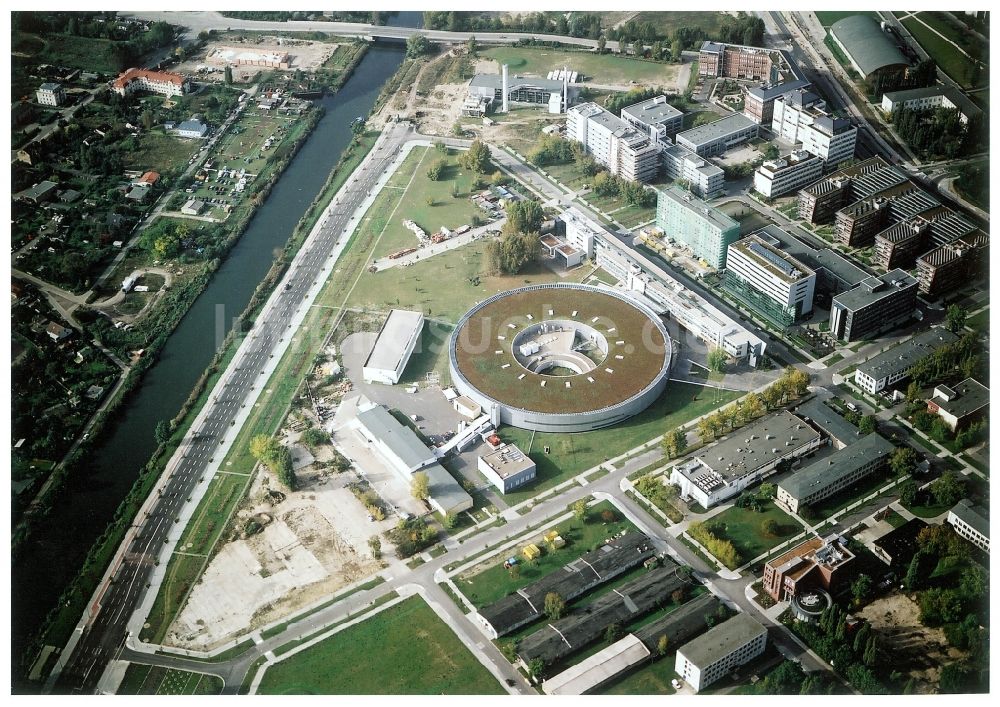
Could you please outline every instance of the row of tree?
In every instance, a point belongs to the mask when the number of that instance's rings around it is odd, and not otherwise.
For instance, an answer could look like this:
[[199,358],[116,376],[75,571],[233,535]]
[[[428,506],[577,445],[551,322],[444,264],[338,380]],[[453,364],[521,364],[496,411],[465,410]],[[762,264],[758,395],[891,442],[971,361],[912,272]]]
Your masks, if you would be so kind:
[[541,204],[533,199],[506,201],[505,208],[507,220],[501,230],[500,237],[487,242],[485,254],[484,269],[488,275],[510,275],[518,273],[527,265],[538,257],[540,249],[539,235],[543,218]]
[[443,11],[423,11],[423,26],[428,29],[461,32],[469,31],[492,32],[515,32],[549,34],[596,39],[601,35],[601,18],[599,14],[574,12],[538,12],[516,13]]
[[968,332],[957,341],[941,346],[932,353],[916,362],[910,370],[911,379],[918,387],[923,388],[939,381],[952,374],[957,367],[967,377],[972,375],[979,366],[981,347],[976,333]]
[[942,157],[950,159],[983,151],[988,144],[988,131],[987,124],[981,116],[969,116],[968,121],[963,123],[961,114],[958,110],[940,107],[932,109],[901,108],[893,112],[891,118],[896,133],[921,155],[927,157]]

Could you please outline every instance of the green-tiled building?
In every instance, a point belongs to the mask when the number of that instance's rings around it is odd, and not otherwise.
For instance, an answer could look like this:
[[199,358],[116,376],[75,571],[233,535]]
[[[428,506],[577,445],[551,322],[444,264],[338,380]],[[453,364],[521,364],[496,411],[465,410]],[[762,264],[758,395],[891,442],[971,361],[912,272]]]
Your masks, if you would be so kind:
[[676,186],[672,186],[664,190],[658,190],[656,225],[663,230],[667,237],[690,248],[697,257],[703,260],[710,266],[718,269],[725,266],[728,246],[740,238],[740,224],[704,201]]

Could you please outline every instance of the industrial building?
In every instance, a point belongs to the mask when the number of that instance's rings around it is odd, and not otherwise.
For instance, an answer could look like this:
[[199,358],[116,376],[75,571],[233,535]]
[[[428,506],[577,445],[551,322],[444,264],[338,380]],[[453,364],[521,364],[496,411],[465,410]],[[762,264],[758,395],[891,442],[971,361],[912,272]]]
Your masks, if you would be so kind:
[[393,309],[383,324],[371,351],[363,364],[362,373],[365,383],[382,383],[388,385],[393,385],[398,383],[413,351],[420,339],[424,322],[423,312]]
[[861,480],[886,468],[894,446],[876,433],[872,433],[793,474],[779,483],[775,503],[791,513],[798,513],[802,505],[810,505],[831,497]]
[[978,119],[982,114],[982,110],[956,88],[939,85],[929,87],[897,91],[882,94],[881,109],[889,114],[899,109],[929,110],[940,108],[950,109],[958,111],[961,122],[966,124],[970,120]]
[[728,246],[739,238],[740,224],[722,212],[674,185],[664,189],[657,189],[656,226],[665,232],[667,237],[690,248],[694,255],[713,268],[725,267]]
[[56,107],[62,105],[65,101],[65,92],[63,86],[58,83],[47,82],[40,85],[36,92],[36,99],[39,104]]
[[918,334],[859,365],[855,372],[855,383],[868,393],[874,394],[908,377],[911,369],[917,362],[932,354],[940,347],[953,343],[959,339],[956,335],[944,328],[933,328]]
[[827,170],[831,169],[841,162],[853,158],[858,130],[848,119],[835,117],[827,109],[825,102],[812,92],[800,89],[785,94],[775,100],[771,129],[778,139],[794,144],[801,143],[803,149],[823,160]]
[[480,610],[476,618],[489,636],[494,639],[512,632],[538,619],[544,613],[544,597],[551,592],[557,593],[567,602],[641,564],[656,554],[649,538],[640,533],[632,532],[603,545],[592,551],[585,553],[577,560],[558,570],[553,571],[532,583]]
[[478,457],[478,468],[490,482],[504,494],[534,480],[536,476],[536,464],[514,444],[506,444],[492,452]]
[[660,154],[660,161],[666,175],[672,179],[688,183],[688,189],[702,199],[710,199],[722,194],[724,190],[725,174],[722,169],[700,157],[691,151],[676,144],[670,144],[662,147]]
[[967,540],[980,549],[989,553],[989,538],[990,532],[989,521],[985,514],[967,499],[962,499],[949,511],[946,521],[954,528],[956,533]]
[[916,265],[918,273],[919,291],[923,296],[936,297],[971,281],[986,271],[988,264],[988,251],[989,239],[985,233],[976,232],[934,249],[917,259]]
[[774,473],[778,465],[786,461],[791,463],[810,454],[823,444],[822,436],[802,419],[786,410],[781,410],[742,427],[698,452],[695,456],[673,467],[669,483],[679,486],[682,498],[692,499],[706,509],[737,495],[742,491]]
[[814,537],[766,563],[762,583],[763,590],[776,601],[786,601],[806,591],[818,588],[833,594],[849,580],[849,566],[856,556],[846,547],[846,539],[836,534],[826,538]]
[[566,138],[580,143],[595,160],[606,167],[614,175],[630,181],[649,182],[655,179],[659,170],[659,147],[651,141],[646,132],[641,131],[594,103],[585,103],[570,108],[567,113]]
[[768,239],[765,234],[755,234],[729,245],[723,287],[735,297],[761,315],[781,326],[787,326],[812,311],[816,280],[816,274],[807,266],[780,250],[773,239]]
[[412,480],[412,474],[421,471],[427,475],[429,483],[429,504],[444,515],[453,514],[472,507],[472,499],[444,467],[437,463],[437,456],[417,436],[415,432],[395,418],[385,407],[366,401],[358,406],[358,413],[353,426],[359,436],[408,488]]
[[787,157],[766,161],[755,170],[754,177],[754,189],[766,198],[775,198],[798,190],[807,185],[811,184],[821,177],[825,161],[805,150],[794,150]]
[[733,114],[715,121],[678,133],[675,140],[677,144],[693,152],[702,157],[708,157],[721,154],[733,147],[753,139],[758,136],[760,126],[752,120],[741,114]]
[[833,298],[830,310],[829,329],[832,336],[846,342],[874,338],[890,331],[912,319],[916,310],[917,280],[903,270],[896,269],[882,275],[868,277],[855,288],[839,294]]
[[549,623],[521,640],[517,648],[518,661],[525,667],[538,658],[548,666],[585,648],[604,635],[608,627],[614,624],[625,625],[670,601],[670,593],[688,583],[686,576],[679,572],[679,567],[670,560],[664,560],[664,566],[651,569],[595,599],[583,611],[572,611],[565,617]]
[[869,15],[858,14],[844,18],[834,23],[829,31],[830,38],[843,53],[862,79],[868,80],[878,73],[882,75],[901,74],[907,69],[910,63],[890,35],[882,30],[879,23]]
[[659,95],[636,104],[631,105],[621,109],[621,119],[634,128],[644,132],[655,142],[669,144],[670,140],[683,128],[683,112],[668,104],[666,95]]
[[504,63],[500,74],[477,74],[470,81],[468,96],[474,104],[483,106],[482,115],[491,110],[507,113],[510,103],[546,106],[550,114],[562,114],[573,103],[578,89],[568,86],[568,76],[561,80],[551,80],[546,78],[509,76],[508,67]]
[[967,378],[959,383],[951,386],[941,385],[935,387],[932,397],[927,401],[929,412],[940,417],[953,432],[958,432],[986,417],[989,406],[990,390],[973,378]]
[[741,324],[728,316],[677,280],[659,265],[637,249],[629,249],[614,238],[609,236],[595,239],[595,262],[619,281],[624,289],[642,297],[653,310],[662,316],[673,317],[680,325],[709,345],[719,347],[735,360],[746,360],[755,367],[765,352],[766,342]]
[[114,80],[112,84],[112,89],[121,96],[128,95],[139,92],[151,92],[169,97],[178,96],[188,93],[191,89],[191,83],[190,79],[174,72],[154,71],[134,68],[130,68]]
[[684,645],[676,651],[675,672],[697,693],[731,672],[762,654],[767,644],[767,629],[757,621],[744,613],[740,613]]
[[707,629],[706,616],[713,616],[723,604],[713,593],[704,593],[686,602],[678,608],[638,629],[633,633],[652,651],[657,650],[659,639],[664,635],[668,636],[670,646],[679,646]]
[[577,664],[542,682],[542,691],[548,695],[583,695],[600,687],[629,668],[647,659],[651,654],[651,650],[633,634],[629,634]]

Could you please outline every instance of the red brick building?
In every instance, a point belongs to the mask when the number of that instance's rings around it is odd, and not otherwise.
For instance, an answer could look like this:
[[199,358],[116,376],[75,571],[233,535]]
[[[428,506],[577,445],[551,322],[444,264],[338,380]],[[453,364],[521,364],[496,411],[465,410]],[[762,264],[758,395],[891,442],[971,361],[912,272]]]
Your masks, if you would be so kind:
[[824,539],[817,537],[809,540],[767,563],[764,568],[763,589],[776,601],[790,600],[802,591],[815,588],[821,588],[832,594],[850,571],[845,569],[855,557],[846,547],[845,541],[839,536],[833,535]]

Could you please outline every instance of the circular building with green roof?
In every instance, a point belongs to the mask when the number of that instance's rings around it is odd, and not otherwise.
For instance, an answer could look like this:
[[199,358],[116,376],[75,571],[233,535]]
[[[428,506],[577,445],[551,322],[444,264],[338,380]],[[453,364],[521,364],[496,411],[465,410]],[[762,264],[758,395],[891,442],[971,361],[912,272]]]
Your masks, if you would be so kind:
[[577,433],[616,424],[646,409],[666,387],[671,361],[671,340],[661,320],[653,310],[624,293],[605,288],[574,284],[549,284],[520,288],[489,297],[463,316],[452,335],[449,354],[452,383],[458,392],[480,404],[496,425],[503,424],[540,431]]

